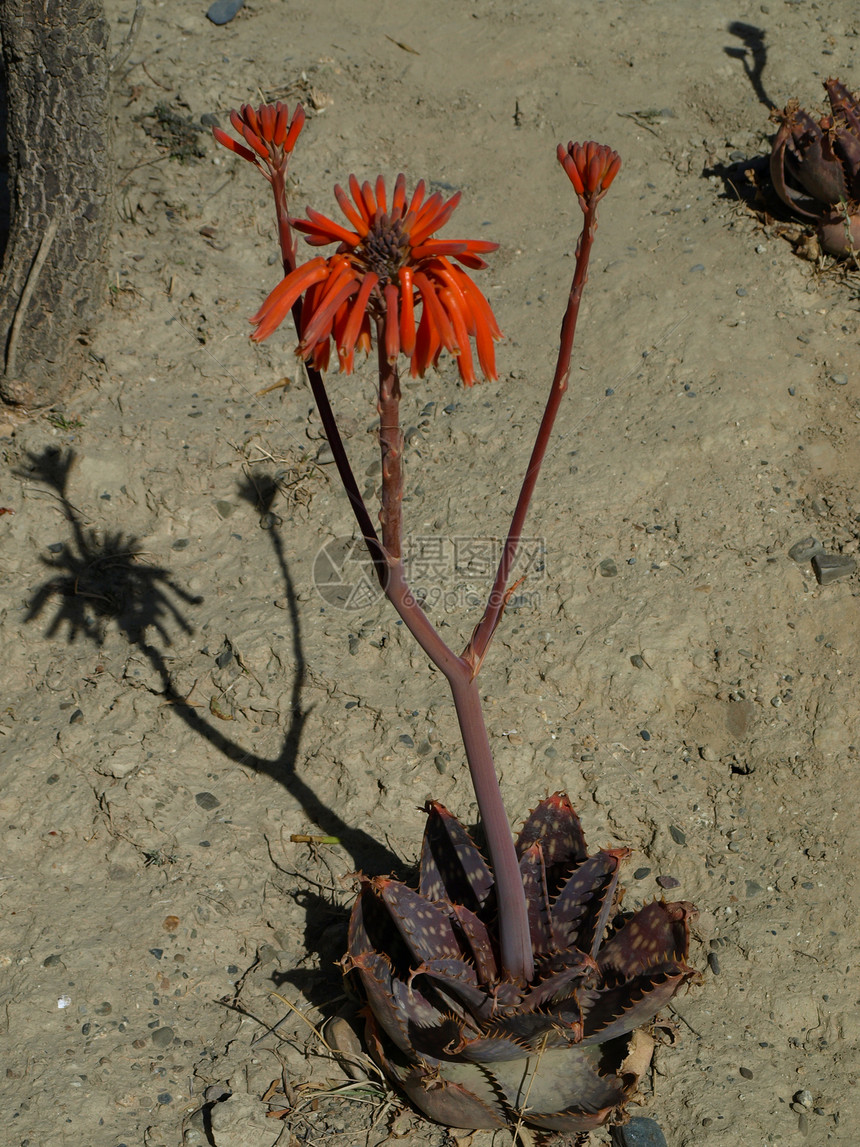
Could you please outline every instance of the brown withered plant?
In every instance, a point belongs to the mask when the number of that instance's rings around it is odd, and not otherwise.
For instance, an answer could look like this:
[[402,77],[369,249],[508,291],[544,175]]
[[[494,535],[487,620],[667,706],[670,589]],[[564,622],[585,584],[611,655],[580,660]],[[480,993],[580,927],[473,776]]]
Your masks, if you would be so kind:
[[793,213],[805,220],[816,221],[822,248],[831,254],[857,256],[860,246],[860,97],[835,78],[829,78],[824,84],[830,107],[829,113],[816,120],[793,98],[781,112],[774,111],[771,118],[780,125],[772,145],[770,164],[772,182],[778,195]]
[[[628,915],[619,914],[619,869],[630,850],[614,847],[589,856],[579,821],[567,797],[558,792],[538,802],[514,839],[501,796],[478,690],[478,673],[512,592],[511,577],[529,506],[568,380],[575,329],[597,225],[597,208],[621,167],[617,153],[595,142],[558,146],[558,158],[573,187],[584,216],[552,384],[486,607],[461,654],[449,647],[410,590],[403,558],[403,476],[399,364],[407,359],[412,376],[422,376],[445,352],[454,357],[464,386],[496,377],[494,342],[502,337],[489,303],[471,277],[497,245],[484,241],[436,238],[460,200],[430,193],[420,181],[409,194],[403,174],[389,191],[383,178],[334,188],[344,224],[308,208],[305,219],[289,216],[286,191],[287,166],[305,116],[278,103],[230,113],[237,140],[216,127],[217,141],[256,165],[273,187],[284,275],[252,320],[255,340],[266,339],[290,313],[299,336],[298,348],[343,485],[385,594],[414,638],[450,686],[475,793],[488,860],[458,819],[436,801],[428,804],[417,891],[389,877],[359,875],[342,971],[361,999],[368,1051],[391,1080],[430,1118],[451,1126],[475,1129],[527,1125],[579,1134],[604,1124],[634,1091],[643,1067],[629,1052],[632,1032],[654,1016],[694,974],[686,962],[693,905],[658,901]],[[375,341],[378,363],[378,402],[382,481],[378,532],[357,486],[322,377],[334,352],[340,371],[353,371],[356,350],[369,351]],[[334,247],[334,253],[297,264],[295,231],[313,247]]]

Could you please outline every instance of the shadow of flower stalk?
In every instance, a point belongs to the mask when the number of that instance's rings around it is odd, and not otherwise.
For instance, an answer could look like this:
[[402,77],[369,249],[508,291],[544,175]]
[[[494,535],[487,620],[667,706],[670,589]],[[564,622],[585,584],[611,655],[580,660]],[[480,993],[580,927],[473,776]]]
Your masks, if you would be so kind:
[[[109,627],[113,624],[130,647],[138,649],[155,671],[162,695],[174,716],[229,760],[275,779],[301,806],[309,821],[336,838],[355,863],[393,868],[399,859],[385,846],[360,827],[342,820],[336,809],[328,808],[296,770],[300,745],[309,710],[301,700],[307,674],[298,603],[280,534],[271,522],[267,531],[282,580],[283,594],[292,631],[293,674],[290,704],[280,745],[270,758],[259,754],[238,738],[231,738],[178,690],[168,653],[172,646],[171,629],[191,635],[195,631],[179,606],[200,606],[203,599],[184,590],[166,567],[155,564],[135,537],[88,526],[69,496],[69,479],[76,460],[75,452],[52,448],[29,454],[18,475],[46,485],[59,502],[72,534],[59,551],[40,559],[52,574],[32,595],[25,621],[34,622],[48,612],[51,616],[44,636],[52,639],[62,634],[70,644],[82,638],[102,647]],[[261,485],[248,480],[241,484],[237,493],[266,519],[276,484]]]
[[75,452],[47,449],[38,454],[28,453],[26,466],[19,475],[40,481],[55,491],[72,531],[71,543],[54,555],[39,559],[55,574],[38,589],[31,602],[25,620],[32,621],[39,617],[51,601],[59,602],[45,635],[51,639],[64,630],[70,643],[83,636],[102,646],[107,623],[113,620],[130,645],[143,645],[147,629],[155,630],[162,645],[171,646],[169,631],[173,624],[189,635],[194,631],[172,599],[171,594],[187,605],[199,604],[200,599],[184,590],[171,576],[169,570],[151,563],[137,538],[119,531],[112,532],[85,526],[79,513],[68,499],[68,478],[75,461]]
[[[415,640],[449,682],[490,858],[486,860],[461,823],[438,802],[429,802],[417,891],[390,877],[360,876],[342,971],[362,1000],[367,1049],[386,1074],[433,1120],[461,1128],[514,1128],[523,1122],[541,1130],[583,1134],[616,1116],[648,1065],[632,1036],[696,974],[686,963],[692,904],[652,902],[634,914],[620,915],[619,870],[628,848],[605,849],[589,857],[578,818],[566,796],[558,792],[537,803],[514,840],[503,805],[478,691],[478,674],[516,583],[510,582],[529,506],[568,380],[576,324],[596,230],[598,206],[621,167],[617,153],[595,142],[558,146],[558,158],[573,187],[584,216],[552,384],[486,608],[461,654],[447,645],[410,590],[402,554],[403,467],[399,364],[405,359],[414,378],[436,364],[444,350],[454,357],[464,386],[496,377],[494,343],[502,336],[488,302],[471,277],[497,245],[485,241],[435,238],[460,201],[427,194],[422,180],[409,196],[403,174],[389,191],[382,176],[361,185],[354,175],[333,191],[347,224],[338,223],[309,208],[303,220],[288,215],[286,170],[304,118],[279,103],[230,113],[239,142],[216,127],[217,140],[256,165],[273,187],[284,275],[253,318],[255,341],[266,339],[292,312],[307,373],[338,470],[384,592]],[[369,351],[376,342],[382,483],[379,533],[360,494],[329,402],[323,376],[334,350],[341,372],[352,372],[356,349]],[[294,230],[316,248],[336,244],[335,253],[297,265]]]

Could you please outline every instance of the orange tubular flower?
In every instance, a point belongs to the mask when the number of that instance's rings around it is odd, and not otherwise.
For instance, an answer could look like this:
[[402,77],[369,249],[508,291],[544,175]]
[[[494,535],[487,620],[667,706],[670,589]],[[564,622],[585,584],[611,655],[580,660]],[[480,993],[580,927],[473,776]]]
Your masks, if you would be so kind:
[[566,148],[560,143],[557,149],[557,155],[576,192],[583,212],[590,203],[596,205],[605,194],[621,167],[621,160],[618,154],[607,146],[594,142],[578,143],[570,142]]
[[290,120],[288,107],[279,101],[273,104],[263,104],[256,109],[244,103],[238,112],[234,110],[230,112],[230,120],[235,131],[249,146],[235,140],[219,127],[213,127],[213,134],[217,142],[255,165],[271,183],[274,173],[285,172],[289,156],[294,148],[305,122],[305,114],[301,105],[297,104]]
[[383,177],[360,185],[355,176],[348,177],[351,200],[339,185],[334,193],[349,226],[340,225],[308,207],[306,219],[290,220],[313,247],[338,242],[336,253],[326,259],[316,258],[291,273],[274,289],[251,321],[256,327],[252,340],[264,340],[286,317],[294,303],[305,291],[301,340],[296,352],[321,371],[328,365],[331,342],[337,347],[341,371],[353,371],[355,349],[370,350],[372,319],[383,319],[384,354],[393,365],[401,351],[409,357],[412,377],[423,376],[428,366],[435,366],[443,349],[455,356],[462,381],[468,387],[478,381],[471,345],[474,341],[480,372],[487,379],[497,378],[493,342],[502,336],[489,303],[463,268],[481,269],[487,266],[481,255],[496,249],[497,244],[479,240],[443,240],[430,237],[448,221],[460,199],[459,192],[445,203],[438,192],[425,199],[426,186],[421,180],[407,203],[405,175],[397,176],[390,207]]

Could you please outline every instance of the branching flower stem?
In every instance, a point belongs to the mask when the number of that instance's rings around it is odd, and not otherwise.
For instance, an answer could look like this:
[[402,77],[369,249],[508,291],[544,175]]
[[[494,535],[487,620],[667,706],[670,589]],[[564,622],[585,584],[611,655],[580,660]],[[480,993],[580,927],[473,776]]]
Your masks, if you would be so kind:
[[575,331],[583,292],[588,276],[588,266],[596,229],[597,200],[593,199],[586,204],[583,228],[577,245],[575,271],[561,328],[560,344],[554,378],[513,516],[497,572],[484,613],[463,653],[472,668],[472,675],[477,675],[495,631],[500,621],[511,592],[508,587],[526,517],[562,399],[567,390]]
[[[461,657],[446,644],[416,599],[407,582],[402,558],[403,438],[399,415],[400,389],[397,366],[388,361],[382,319],[376,320],[379,370],[379,436],[382,460],[381,540],[371,520],[348,459],[321,373],[306,361],[305,368],[334,460],[385,594],[425,654],[444,674],[451,690],[496,883],[502,970],[506,978],[525,985],[534,978],[534,963],[523,881],[498,781],[477,684],[478,673],[511,591],[508,586],[527,513],[561,402],[567,389],[574,336],[596,225],[597,197],[584,204],[585,220],[576,253],[576,267],[561,330],[561,343],[553,382],[485,612]],[[279,172],[272,181],[278,220],[278,231],[285,275],[296,269],[295,246],[289,219],[284,174]],[[302,298],[291,307],[297,331],[302,332]]]

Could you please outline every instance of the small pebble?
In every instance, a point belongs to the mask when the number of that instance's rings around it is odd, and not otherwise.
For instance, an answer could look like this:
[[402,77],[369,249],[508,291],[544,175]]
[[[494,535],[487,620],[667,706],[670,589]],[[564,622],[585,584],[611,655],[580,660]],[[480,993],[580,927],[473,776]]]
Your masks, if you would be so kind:
[[600,575],[606,578],[615,577],[618,572],[616,562],[611,558],[606,558],[600,562],[598,567]]
[[690,268],[690,272],[701,272],[705,270],[704,264],[699,263],[694,265]]
[[217,1103],[229,1098],[233,1092],[220,1083],[215,1083],[207,1087],[204,1093],[204,1100],[208,1103]]
[[610,1130],[610,1137],[613,1147],[667,1147],[667,1142],[659,1126],[652,1119],[641,1117],[632,1117],[627,1124],[613,1126]]
[[635,870],[633,874],[633,878],[637,880],[641,880],[650,875],[651,871],[650,867],[640,867]]
[[844,373],[834,373],[830,375],[830,379],[834,384],[842,386],[847,385],[848,379]]
[[326,1023],[324,1032],[327,1044],[333,1049],[335,1056],[347,1075],[356,1080],[368,1080],[367,1074],[359,1065],[363,1055],[363,1046],[354,1029],[343,1016],[335,1016]]
[[220,806],[220,800],[211,793],[206,791],[195,794],[195,800],[199,807],[207,811],[212,810]]
[[214,25],[223,25],[232,20],[243,6],[244,0],[216,0],[211,5],[207,11],[207,17]]
[[412,737],[408,734],[404,734],[399,737],[400,742],[408,747],[414,747],[414,741]]
[[753,1078],[753,1074],[752,1070],[742,1065],[739,1069],[740,1075],[744,1078],[750,1080]]
[[676,826],[672,825],[669,829],[670,834],[675,843],[682,845],[686,844],[686,835],[681,829]]
[[646,663],[643,657],[639,654],[635,654],[630,657],[630,662],[633,667],[640,669],[646,668]]
[[656,877],[658,885],[662,888],[667,890],[672,889],[677,889],[680,885],[680,880],[672,876],[661,876]]
[[642,740],[646,742],[650,741],[651,735],[648,730],[642,729],[639,734]]
[[813,1104],[813,1094],[807,1089],[801,1089],[794,1094],[793,1099],[797,1103],[803,1108],[811,1108]]
[[746,289],[741,287],[736,290],[736,295],[739,297],[746,297],[747,293]]
[[168,1026],[157,1028],[152,1034],[152,1043],[155,1047],[164,1048],[172,1043],[174,1036],[174,1030]]
[[824,548],[820,540],[810,535],[793,544],[788,551],[788,556],[794,561],[800,564],[804,564],[809,561],[817,554],[824,552]]
[[812,557],[812,565],[817,579],[820,585],[827,585],[853,573],[856,568],[856,560],[851,555],[818,553]]
[[710,969],[715,976],[720,974],[720,966],[719,959],[716,952],[708,952],[708,956],[707,958]]
[[614,395],[614,389],[612,388],[606,388],[605,392],[605,396],[609,397]]

